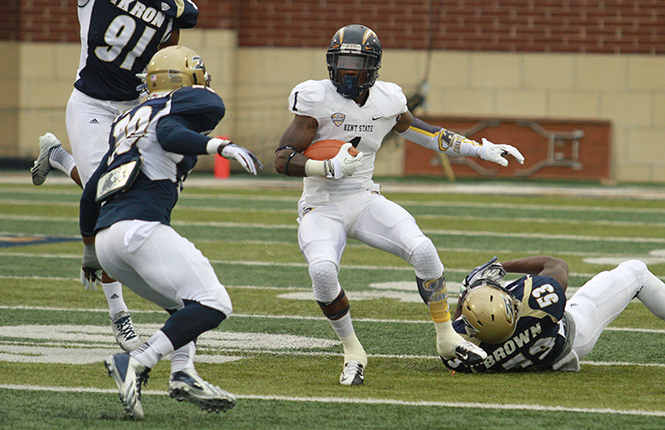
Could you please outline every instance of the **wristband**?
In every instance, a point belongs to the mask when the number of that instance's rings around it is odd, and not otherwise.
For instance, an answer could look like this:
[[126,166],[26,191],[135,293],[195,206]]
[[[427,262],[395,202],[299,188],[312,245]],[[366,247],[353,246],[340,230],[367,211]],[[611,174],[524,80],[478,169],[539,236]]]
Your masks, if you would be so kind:
[[220,154],[221,156],[221,150],[219,150],[220,146],[223,145],[225,146],[231,143],[231,141],[217,138],[213,138],[208,141],[208,142],[206,146],[206,152],[209,154]]
[[318,160],[308,159],[305,165],[305,176],[326,176],[326,169],[325,160]]
[[290,176],[288,172],[289,165],[291,161],[298,152],[294,150],[289,156],[287,160],[284,172],[287,175],[285,176]]

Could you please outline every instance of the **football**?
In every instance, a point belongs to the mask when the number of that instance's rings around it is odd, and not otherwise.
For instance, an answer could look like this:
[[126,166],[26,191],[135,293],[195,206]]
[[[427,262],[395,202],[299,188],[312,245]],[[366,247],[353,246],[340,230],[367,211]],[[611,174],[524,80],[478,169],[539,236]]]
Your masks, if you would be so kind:
[[[319,141],[312,144],[302,153],[310,159],[319,160],[325,160],[333,158],[337,155],[340,149],[346,142],[334,139],[328,139]],[[351,147],[348,152],[353,156],[357,155],[359,151],[355,147]]]

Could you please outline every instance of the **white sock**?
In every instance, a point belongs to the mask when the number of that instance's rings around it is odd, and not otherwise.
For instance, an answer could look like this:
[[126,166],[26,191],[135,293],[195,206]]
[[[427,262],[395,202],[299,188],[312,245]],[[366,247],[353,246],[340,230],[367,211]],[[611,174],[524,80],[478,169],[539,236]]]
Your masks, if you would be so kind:
[[49,154],[49,162],[53,168],[55,168],[63,172],[71,177],[71,172],[76,165],[73,156],[66,151],[60,146],[58,146],[52,150]]
[[350,312],[348,312],[343,316],[336,320],[329,320],[332,327],[339,338],[346,337],[354,333],[354,330],[352,320],[350,316]]
[[128,312],[128,308],[125,303],[123,297],[122,287],[121,282],[115,281],[110,283],[102,283],[102,288],[106,297],[108,304],[110,317],[112,318],[119,312],[123,311]]
[[345,337],[339,337],[343,345],[345,357],[344,362],[346,363],[350,361],[357,361],[361,363],[365,368],[367,365],[367,356],[365,351],[354,332],[350,335]]
[[455,347],[465,340],[453,329],[451,321],[449,320],[445,322],[436,322],[434,323],[437,336],[437,351],[440,356],[447,359],[455,357]]
[[351,361],[359,361],[365,368],[367,365],[367,357],[365,352],[354,331],[352,320],[348,311],[347,314],[336,320],[329,320],[330,323],[338,337],[343,344],[345,356],[345,363]]
[[180,348],[172,352],[170,357],[171,365],[171,374],[175,373],[182,370],[194,368],[194,359],[196,348],[195,343],[192,341]]
[[173,345],[166,335],[160,330],[152,336],[149,340],[135,350],[130,352],[130,356],[134,358],[145,367],[150,368],[154,367],[163,357],[174,351]]

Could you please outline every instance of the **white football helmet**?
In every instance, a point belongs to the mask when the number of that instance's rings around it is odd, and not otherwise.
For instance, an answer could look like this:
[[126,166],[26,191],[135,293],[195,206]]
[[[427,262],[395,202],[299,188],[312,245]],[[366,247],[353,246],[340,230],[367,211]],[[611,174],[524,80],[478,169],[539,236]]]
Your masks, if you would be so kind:
[[462,302],[462,318],[468,335],[472,336],[485,343],[496,344],[506,341],[513,335],[520,315],[521,303],[515,296],[497,282],[487,279],[480,279],[470,286]]
[[177,89],[184,86],[201,85],[210,86],[211,78],[207,72],[202,59],[195,51],[183,46],[170,46],[160,50],[153,56],[148,65],[145,74],[139,76],[146,81],[147,91],[151,94]]

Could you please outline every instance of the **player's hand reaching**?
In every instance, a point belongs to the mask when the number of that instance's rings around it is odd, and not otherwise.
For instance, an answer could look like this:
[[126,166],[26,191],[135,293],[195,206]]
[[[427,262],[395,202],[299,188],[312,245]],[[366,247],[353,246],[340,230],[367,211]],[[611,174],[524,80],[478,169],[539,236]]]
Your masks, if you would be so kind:
[[495,282],[500,282],[502,278],[506,276],[506,271],[498,260],[496,256],[484,264],[479,266],[478,266],[465,277],[461,284],[459,295],[461,299],[468,291],[468,288],[475,283],[478,279],[488,279]]
[[101,286],[102,268],[97,258],[94,244],[86,245],[84,247],[81,271],[81,283],[85,288],[87,290],[96,290],[99,284]]
[[482,146],[480,152],[480,157],[481,159],[497,163],[505,167],[508,165],[508,161],[505,157],[509,154],[513,156],[520,164],[524,164],[524,158],[520,151],[511,145],[501,144],[495,144],[484,138],[482,140]]
[[229,142],[228,144],[223,144],[218,147],[218,153],[225,158],[230,159],[234,159],[240,163],[245,170],[257,176],[257,169],[263,169],[264,167],[260,161],[252,152],[241,146]]
[[328,174],[326,176],[336,179],[346,176],[352,176],[360,166],[363,155],[363,152],[358,152],[355,156],[350,154],[349,150],[353,145],[347,142],[340,149],[338,153],[334,158],[330,159],[330,165]]

